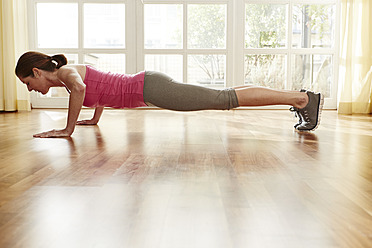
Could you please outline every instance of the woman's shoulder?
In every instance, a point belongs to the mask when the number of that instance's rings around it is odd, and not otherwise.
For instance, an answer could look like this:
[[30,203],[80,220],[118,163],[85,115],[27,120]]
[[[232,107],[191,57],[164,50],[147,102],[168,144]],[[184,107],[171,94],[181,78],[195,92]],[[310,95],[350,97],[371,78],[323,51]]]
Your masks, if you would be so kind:
[[82,64],[69,64],[71,65],[66,65],[60,68],[60,70],[63,69],[61,70],[71,71],[75,70],[81,77],[84,80],[86,74],[87,68],[87,66]]

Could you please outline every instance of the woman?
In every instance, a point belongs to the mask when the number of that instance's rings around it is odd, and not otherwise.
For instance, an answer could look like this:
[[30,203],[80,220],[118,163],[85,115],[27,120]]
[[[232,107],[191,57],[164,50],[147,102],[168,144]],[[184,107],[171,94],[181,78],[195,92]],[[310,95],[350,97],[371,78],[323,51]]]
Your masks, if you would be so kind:
[[[82,65],[67,65],[67,58],[61,54],[50,56],[37,52],[30,51],[23,54],[19,59],[15,71],[17,76],[27,87],[29,91],[35,91],[46,94],[51,87],[65,87],[70,93],[68,116],[66,128],[61,130],[53,130],[33,135],[36,137],[42,138],[55,137],[68,137],[72,135],[76,125],[96,125],[101,117],[104,107],[123,108],[133,108],[152,105],[171,110],[186,111],[213,109],[227,110],[242,106],[287,105],[293,106],[292,110],[296,112],[300,120],[294,127],[299,131],[308,131],[315,130],[319,124],[319,118],[323,103],[323,98],[321,94],[308,91],[284,91],[252,86],[240,86],[222,90],[218,90],[187,84],[178,83],[166,75],[158,72],[147,71],[132,75],[107,73],[99,71],[90,66]],[[77,121],[82,105],[95,108],[94,116],[89,120]]]

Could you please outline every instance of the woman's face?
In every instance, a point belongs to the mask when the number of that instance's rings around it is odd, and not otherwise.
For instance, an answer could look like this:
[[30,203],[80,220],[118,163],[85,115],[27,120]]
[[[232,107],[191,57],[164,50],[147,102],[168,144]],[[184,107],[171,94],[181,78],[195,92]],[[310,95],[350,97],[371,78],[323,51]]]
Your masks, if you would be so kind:
[[50,85],[48,81],[40,71],[36,73],[34,71],[34,75],[36,76],[30,76],[23,78],[19,77],[19,78],[27,87],[30,92],[33,91],[39,92],[43,94],[47,94],[50,88]]

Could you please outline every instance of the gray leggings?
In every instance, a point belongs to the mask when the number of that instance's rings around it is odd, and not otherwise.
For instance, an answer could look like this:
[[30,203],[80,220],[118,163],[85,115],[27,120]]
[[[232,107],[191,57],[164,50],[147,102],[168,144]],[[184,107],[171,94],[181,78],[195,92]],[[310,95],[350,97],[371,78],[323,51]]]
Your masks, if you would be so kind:
[[195,85],[180,83],[171,78],[163,73],[151,71],[146,71],[145,74],[143,94],[144,100],[147,104],[149,103],[158,107],[171,110],[184,111],[209,110],[209,109],[222,110],[227,110],[238,107],[239,105],[235,89],[229,88],[222,90],[217,90]]

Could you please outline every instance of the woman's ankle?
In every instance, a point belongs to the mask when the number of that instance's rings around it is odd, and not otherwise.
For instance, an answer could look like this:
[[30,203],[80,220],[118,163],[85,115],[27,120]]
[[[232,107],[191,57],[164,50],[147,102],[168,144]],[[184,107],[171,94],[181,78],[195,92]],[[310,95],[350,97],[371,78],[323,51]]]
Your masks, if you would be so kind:
[[295,104],[293,106],[299,109],[305,108],[309,101],[309,99],[307,93],[303,92],[298,93],[302,95],[297,96],[295,100]]

